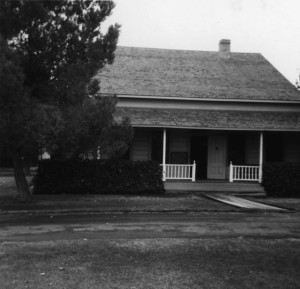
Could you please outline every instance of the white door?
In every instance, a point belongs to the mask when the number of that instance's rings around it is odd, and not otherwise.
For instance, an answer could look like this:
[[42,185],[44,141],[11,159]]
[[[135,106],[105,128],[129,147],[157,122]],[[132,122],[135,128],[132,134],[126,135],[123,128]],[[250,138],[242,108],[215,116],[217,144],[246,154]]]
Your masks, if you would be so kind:
[[226,173],[226,136],[218,135],[212,135],[208,137],[208,159],[207,178],[210,179],[225,179]]

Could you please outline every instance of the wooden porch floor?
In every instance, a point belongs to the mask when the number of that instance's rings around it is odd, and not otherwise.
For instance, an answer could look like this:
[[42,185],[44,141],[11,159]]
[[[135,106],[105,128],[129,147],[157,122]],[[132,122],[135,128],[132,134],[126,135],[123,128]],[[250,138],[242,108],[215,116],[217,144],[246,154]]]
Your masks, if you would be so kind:
[[195,182],[187,181],[165,181],[164,183],[165,189],[167,193],[176,192],[207,192],[226,192],[255,193],[265,193],[264,189],[259,183],[247,182],[235,182],[231,183],[227,181],[200,180]]

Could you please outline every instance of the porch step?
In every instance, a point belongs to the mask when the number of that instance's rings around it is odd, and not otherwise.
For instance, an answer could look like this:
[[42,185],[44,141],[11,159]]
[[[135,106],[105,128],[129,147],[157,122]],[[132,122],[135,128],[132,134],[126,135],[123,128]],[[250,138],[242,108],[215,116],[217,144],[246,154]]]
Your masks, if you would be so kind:
[[173,181],[166,181],[164,184],[166,192],[176,192],[180,191],[195,192],[239,192],[243,193],[246,192],[260,193],[264,193],[264,188],[260,184],[256,183],[233,182],[233,183],[228,182],[210,181],[185,182]]

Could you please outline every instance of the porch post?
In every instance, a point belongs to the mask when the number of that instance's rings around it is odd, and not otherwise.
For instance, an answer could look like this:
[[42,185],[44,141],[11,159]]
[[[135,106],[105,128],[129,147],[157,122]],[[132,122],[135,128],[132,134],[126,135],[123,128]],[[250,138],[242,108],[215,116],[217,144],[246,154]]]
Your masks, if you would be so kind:
[[162,159],[163,165],[162,163],[163,167],[163,181],[167,180],[166,179],[166,128],[164,128],[163,133],[163,161]]
[[229,182],[233,182],[233,166],[232,161],[230,161],[229,172]]
[[195,159],[193,163],[192,174],[192,182],[195,182],[196,178],[196,164]]
[[263,177],[262,173],[263,159],[263,132],[261,132],[260,135],[260,140],[259,155],[259,183],[263,182],[262,181],[262,175]]

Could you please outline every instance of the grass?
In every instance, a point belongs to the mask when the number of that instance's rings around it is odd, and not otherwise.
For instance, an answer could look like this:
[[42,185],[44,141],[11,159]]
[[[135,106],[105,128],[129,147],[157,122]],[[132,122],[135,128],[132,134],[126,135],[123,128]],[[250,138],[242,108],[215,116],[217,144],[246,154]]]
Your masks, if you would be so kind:
[[269,205],[273,206],[277,206],[279,207],[297,211],[300,211],[300,198],[291,198],[269,197],[265,197],[263,198],[248,198],[248,199],[259,202]]
[[2,197],[6,196],[4,197],[16,196],[17,193],[15,181],[14,177],[10,176],[0,176],[0,196]]
[[87,211],[107,212],[120,211],[175,211],[234,211],[238,211],[238,209],[236,208],[218,203],[196,194],[167,195],[157,196],[129,196],[107,195],[35,195],[32,202],[28,204],[21,203],[18,198],[14,178],[10,176],[3,177],[0,177],[0,211],[29,211],[40,210],[49,211],[66,210],[75,212],[80,210]]
[[31,243],[6,243],[0,244],[0,281],[2,289],[37,288],[81,288],[116,288],[120,289],[131,288],[146,288],[198,289],[203,288],[208,289],[235,288],[286,289],[299,288],[300,282],[299,268],[300,264],[300,251],[299,240],[208,239],[144,239],[140,240],[94,240],[58,241]]
[[[241,211],[241,209],[210,200],[204,197],[200,194],[194,193],[170,194],[159,196],[133,196],[103,195],[35,195],[32,203],[26,204],[20,202],[17,193],[14,176],[0,176],[0,211],[32,211],[36,210],[55,211],[59,210],[78,211],[95,211],[99,212],[128,211],[189,211]],[[300,198],[291,198],[249,197],[248,195],[247,199],[296,211],[300,211]],[[27,178],[29,182],[32,176]]]

